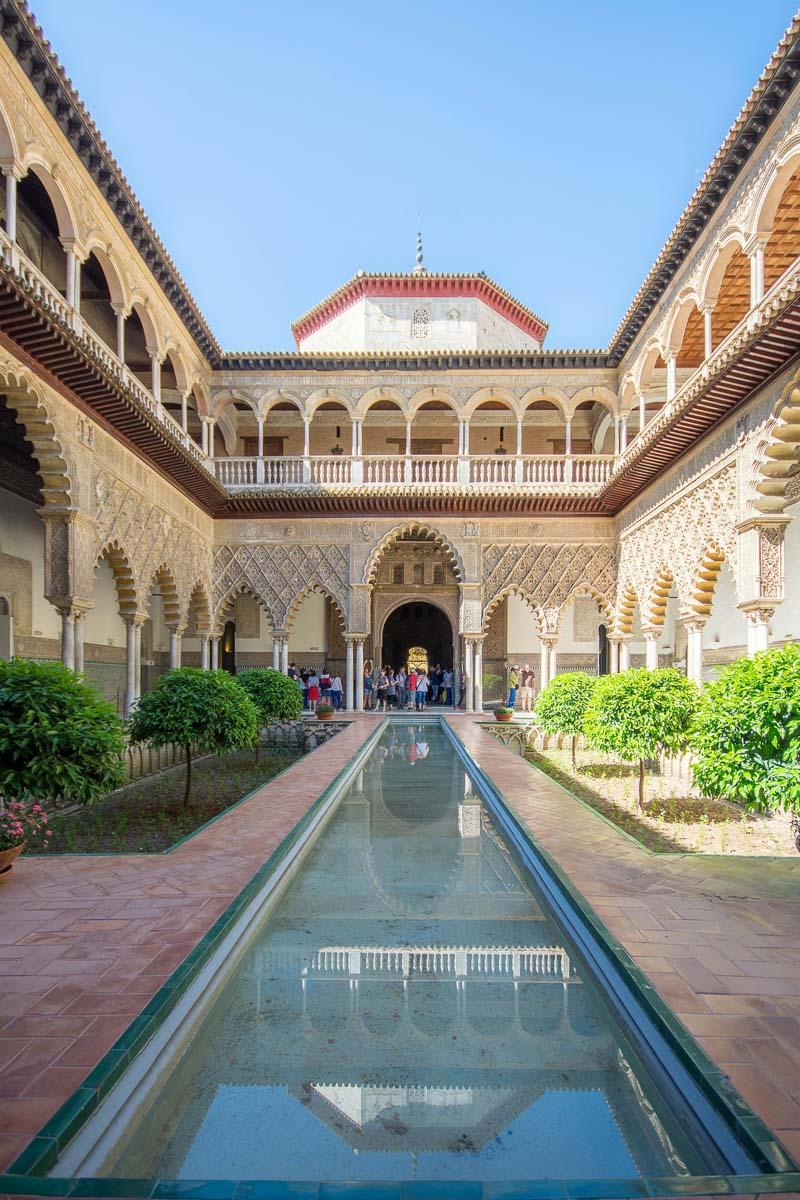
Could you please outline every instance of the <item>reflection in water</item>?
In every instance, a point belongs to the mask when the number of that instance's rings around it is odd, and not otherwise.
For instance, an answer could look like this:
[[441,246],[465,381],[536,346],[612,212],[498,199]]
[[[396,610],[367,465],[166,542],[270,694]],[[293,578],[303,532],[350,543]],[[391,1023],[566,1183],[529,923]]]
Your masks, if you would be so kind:
[[274,915],[258,936],[179,1066],[113,1168],[114,1176],[209,1179],[606,1178],[697,1172],[704,1166],[659,1105],[655,1092],[579,971],[562,934],[505,848],[439,727],[397,723],[390,726]]

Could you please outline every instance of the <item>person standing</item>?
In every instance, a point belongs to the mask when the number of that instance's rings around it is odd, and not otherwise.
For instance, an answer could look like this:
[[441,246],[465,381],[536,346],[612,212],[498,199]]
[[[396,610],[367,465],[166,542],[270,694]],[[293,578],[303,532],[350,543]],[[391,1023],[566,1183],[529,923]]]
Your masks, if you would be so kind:
[[322,699],[326,702],[331,702],[331,676],[326,665],[323,669],[319,682]]
[[378,711],[385,711],[386,707],[388,680],[385,668],[380,671],[377,682],[376,694],[377,700],[376,707]]
[[429,684],[428,677],[423,669],[417,674],[416,687],[416,711],[425,711],[426,707]]
[[519,690],[520,702],[522,711],[529,712],[532,710],[534,687],[534,674],[528,663],[523,665],[520,675],[520,685]]
[[453,693],[454,689],[453,680],[453,672],[450,668],[446,668],[443,673],[442,698],[442,703],[448,706],[453,706]]
[[514,710],[516,698],[516,692],[519,685],[519,671],[516,666],[512,666],[509,673],[509,686],[508,707]]
[[437,700],[441,675],[440,669],[438,664],[431,669],[428,678],[429,686],[429,690],[428,694],[431,704],[435,704]]
[[416,697],[416,686],[418,675],[416,668],[409,666],[407,677],[407,696],[408,694],[407,706],[410,710],[414,706]]
[[387,667],[387,688],[386,699],[387,707],[390,708],[394,706],[396,702],[397,691],[396,676],[392,667]]
[[364,701],[364,706],[366,711],[371,711],[374,706],[374,680],[369,666],[365,666],[363,679]]
[[320,696],[319,681],[315,668],[312,667],[307,680],[307,687],[308,707],[311,712],[315,711]]
[[398,711],[405,709],[407,700],[406,685],[406,674],[402,665],[398,670],[396,678],[396,704]]
[[338,675],[333,675],[331,679],[331,702],[335,711],[341,710],[343,701],[343,693],[341,677]]

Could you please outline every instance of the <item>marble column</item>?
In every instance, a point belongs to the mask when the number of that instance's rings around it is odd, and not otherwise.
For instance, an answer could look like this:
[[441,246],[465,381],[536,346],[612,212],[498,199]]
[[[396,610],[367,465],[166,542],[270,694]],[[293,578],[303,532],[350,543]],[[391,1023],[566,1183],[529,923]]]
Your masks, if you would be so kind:
[[82,610],[76,610],[74,617],[74,670],[76,674],[83,674],[84,670],[84,646],[85,612]]
[[75,663],[75,614],[72,606],[58,609],[61,616],[61,660],[64,666],[74,671]]
[[539,685],[540,691],[546,687],[549,681],[549,645],[544,639],[540,639],[540,680]]
[[552,639],[550,643],[549,652],[548,674],[548,678],[551,682],[558,673],[557,660],[557,639]]
[[355,693],[356,697],[355,701],[356,711],[364,711],[364,643],[363,639],[357,639],[355,645],[356,660],[355,665]]
[[704,333],[704,359],[709,359],[713,351],[713,329],[712,322],[713,308],[708,306],[704,306],[703,311]]
[[699,685],[703,679],[703,658],[702,635],[702,625],[697,622],[690,622],[686,624],[687,634],[687,677]]
[[355,700],[354,657],[354,650],[353,639],[348,637],[346,640],[346,669],[345,692],[345,706],[348,711],[353,711]]
[[630,638],[625,638],[620,640],[619,645],[619,672],[627,671],[630,667]]
[[465,639],[464,648],[464,673],[466,677],[465,702],[465,712],[474,712],[474,685],[473,670],[474,644],[471,639]]
[[769,649],[769,622],[774,612],[770,609],[755,609],[745,612],[747,624],[747,652],[749,658]]
[[473,657],[474,697],[474,709],[476,713],[482,713],[483,709],[483,665],[482,650],[483,638],[476,639],[474,648]]
[[129,716],[133,709],[136,698],[136,627],[132,617],[124,618],[126,629],[126,681],[124,705],[125,716]]
[[76,258],[73,250],[67,247],[66,252],[66,301],[69,306],[75,307],[75,292],[76,272],[75,268]]
[[169,630],[169,665],[170,669],[176,669],[180,667],[181,663],[181,630],[172,626]]
[[7,236],[12,243],[16,241],[17,211],[17,176],[11,168],[4,172],[6,183],[6,209],[5,216]]
[[620,637],[608,638],[610,648],[609,659],[609,673],[614,674],[619,673],[620,667]]
[[289,641],[288,636],[282,639],[281,646],[281,670],[284,675],[288,675],[288,669]]
[[135,673],[134,674],[134,695],[135,701],[139,699],[141,695],[142,648],[142,621],[137,619],[134,622]]
[[201,668],[205,670],[209,669],[209,635],[205,632],[200,632]]
[[218,635],[210,637],[210,670],[217,670],[219,666],[219,649],[220,637]]
[[644,631],[646,650],[646,668],[649,670],[654,670],[658,668],[658,653],[659,631],[651,629]]
[[280,671],[280,662],[281,640],[279,636],[273,633],[272,656],[272,669],[276,671]]
[[116,317],[116,355],[122,365],[125,361],[125,327],[126,317],[124,308],[115,305],[113,310]]

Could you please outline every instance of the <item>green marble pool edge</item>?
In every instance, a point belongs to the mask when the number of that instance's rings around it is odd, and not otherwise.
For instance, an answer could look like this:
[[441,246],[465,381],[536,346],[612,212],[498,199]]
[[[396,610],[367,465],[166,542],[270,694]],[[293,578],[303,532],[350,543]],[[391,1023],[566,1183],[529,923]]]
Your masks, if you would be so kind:
[[800,1172],[766,1125],[753,1113],[658,995],[643,973],[542,846],[532,837],[508,800],[473,758],[443,715],[418,717],[422,723],[440,724],[479,785],[503,806],[521,837],[563,891],[566,899],[631,983],[631,988],[668,1038],[678,1056],[707,1094],[720,1106],[744,1144],[768,1159],[782,1159],[787,1167],[759,1175],[718,1175],[599,1180],[543,1180],[486,1183],[475,1181],[337,1182],[325,1183],[273,1180],[189,1180],[48,1177],[47,1173],[182,996],[241,913],[328,801],[335,797],[370,754],[390,720],[384,716],[322,792],[106,1054],[0,1176],[0,1196],[131,1197],[158,1200],[376,1200],[564,1200],[622,1200],[638,1197],[719,1195],[800,1192]]

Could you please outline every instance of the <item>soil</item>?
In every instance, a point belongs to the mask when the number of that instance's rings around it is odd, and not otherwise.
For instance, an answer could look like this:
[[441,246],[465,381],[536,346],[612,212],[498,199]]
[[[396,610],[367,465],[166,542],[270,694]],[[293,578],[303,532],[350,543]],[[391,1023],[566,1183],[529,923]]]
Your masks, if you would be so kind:
[[283,749],[265,749],[262,745],[258,763],[251,749],[220,756],[209,756],[192,763],[192,793],[188,809],[184,809],[185,767],[178,767],[129,785],[91,807],[75,812],[50,814],[53,835],[46,847],[30,845],[30,853],[157,852],[165,850],[232,805],[300,757],[299,752]]
[[617,761],[596,751],[582,750],[577,751],[577,768],[573,770],[569,750],[549,750],[542,752],[527,750],[527,759],[562,784],[586,803],[651,850],[672,853],[689,852],[722,855],[793,857],[797,853],[788,814],[765,815],[749,813],[737,805],[724,800],[703,798],[693,795],[685,783],[662,777],[651,770],[646,773],[644,809],[640,811],[637,800],[638,766]]

